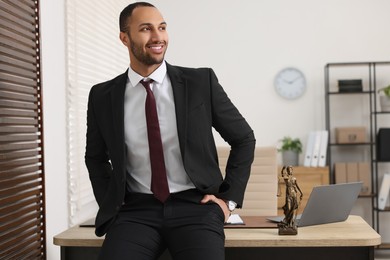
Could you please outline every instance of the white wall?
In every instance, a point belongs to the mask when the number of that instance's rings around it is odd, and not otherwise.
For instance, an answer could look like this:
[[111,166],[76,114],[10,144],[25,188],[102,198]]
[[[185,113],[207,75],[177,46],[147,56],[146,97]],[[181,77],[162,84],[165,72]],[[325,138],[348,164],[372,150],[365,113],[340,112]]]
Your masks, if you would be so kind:
[[[167,59],[172,64],[195,67],[204,66],[212,67],[231,98],[254,128],[258,146],[274,145],[285,135],[301,138],[305,145],[308,131],[325,128],[324,95],[324,65],[329,62],[356,61],[377,61],[390,60],[390,36],[388,28],[390,21],[390,1],[384,0],[369,1],[365,0],[334,0],[322,1],[302,0],[290,1],[286,0],[260,1],[206,0],[190,1],[173,0],[169,1],[152,1],[162,12],[167,22],[170,41]],[[64,12],[65,0],[41,0],[42,46],[45,137],[45,149],[48,259],[59,259],[59,249],[52,245],[52,236],[64,230],[68,224],[67,219],[65,109],[65,43]],[[302,70],[306,75],[308,87],[303,97],[294,101],[287,101],[279,97],[274,90],[273,81],[277,72],[287,66],[293,66]],[[218,138],[218,145],[223,143]]]
[[44,124],[44,141],[46,196],[46,212],[47,260],[53,260],[60,259],[60,251],[59,247],[53,245],[53,237],[68,228],[68,205],[67,182],[67,162],[66,139],[66,123],[65,90],[66,83],[65,60],[65,41],[64,0],[41,0],[41,37],[42,59],[42,78],[43,100]]
[[[329,62],[354,61],[390,60],[389,48],[390,36],[386,25],[390,20],[386,10],[390,7],[390,1],[343,0],[319,1],[304,0],[292,1],[281,0],[271,1],[229,1],[221,0],[215,1],[202,0],[198,1],[168,1],[154,1],[161,9],[167,21],[171,40],[167,58],[169,62],[191,66],[213,66],[226,90],[254,128],[259,145],[274,144],[285,135],[300,137],[304,142],[309,131],[325,127],[324,110],[324,65]],[[295,101],[287,101],[279,97],[274,91],[273,80],[277,72],[287,66],[293,66],[302,70],[307,77],[308,87],[306,94],[300,99]]]

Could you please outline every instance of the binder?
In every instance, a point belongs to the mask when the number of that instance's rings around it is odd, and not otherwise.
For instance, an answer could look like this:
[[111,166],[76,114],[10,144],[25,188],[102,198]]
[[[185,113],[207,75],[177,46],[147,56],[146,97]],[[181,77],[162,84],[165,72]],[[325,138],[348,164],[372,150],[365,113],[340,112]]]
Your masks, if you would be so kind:
[[382,180],[381,187],[379,191],[378,202],[378,208],[379,210],[383,210],[386,208],[386,204],[389,196],[390,184],[390,173],[385,173]]
[[377,160],[380,161],[390,161],[390,150],[388,145],[390,142],[390,128],[380,128],[377,135]]
[[328,132],[327,130],[323,130],[322,132],[321,130],[321,139],[320,146],[319,157],[318,166],[320,167],[324,167],[326,164],[326,159],[328,143]]
[[312,130],[309,134],[308,139],[308,143],[307,141],[305,156],[304,161],[304,165],[305,167],[309,167],[311,166],[311,162],[315,138],[315,132],[313,131]]
[[321,140],[321,131],[315,131],[315,135],[313,149],[312,155],[311,162],[310,166],[313,167],[318,167],[319,159],[320,150]]

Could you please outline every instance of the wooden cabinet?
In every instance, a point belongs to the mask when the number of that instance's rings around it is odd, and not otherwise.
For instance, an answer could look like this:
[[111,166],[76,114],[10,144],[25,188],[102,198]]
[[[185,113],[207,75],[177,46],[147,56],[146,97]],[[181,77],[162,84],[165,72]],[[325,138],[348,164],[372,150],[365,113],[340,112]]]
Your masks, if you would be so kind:
[[[303,198],[300,206],[299,213],[301,213],[306,205],[308,199],[314,186],[326,185],[329,184],[329,171],[328,167],[312,167],[295,166],[293,169],[293,176],[296,178],[298,186],[299,186],[303,194]],[[279,185],[278,189],[280,189],[280,195],[278,198],[278,215],[283,215],[283,211],[282,208],[285,203],[285,186],[283,181],[280,177],[280,172],[281,168],[279,166]]]

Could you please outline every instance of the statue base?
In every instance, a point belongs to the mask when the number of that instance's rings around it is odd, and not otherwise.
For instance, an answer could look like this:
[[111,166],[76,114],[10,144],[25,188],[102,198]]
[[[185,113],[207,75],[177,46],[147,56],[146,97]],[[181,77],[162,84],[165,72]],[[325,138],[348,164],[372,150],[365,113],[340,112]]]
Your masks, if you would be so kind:
[[297,235],[298,233],[297,227],[295,226],[292,227],[284,225],[285,224],[279,224],[278,227],[278,235]]

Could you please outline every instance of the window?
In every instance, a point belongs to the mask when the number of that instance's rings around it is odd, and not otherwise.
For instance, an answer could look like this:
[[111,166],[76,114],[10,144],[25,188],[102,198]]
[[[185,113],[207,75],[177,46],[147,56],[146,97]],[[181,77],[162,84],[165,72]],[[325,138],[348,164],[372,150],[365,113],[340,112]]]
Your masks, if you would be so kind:
[[70,226],[75,225],[95,216],[97,207],[92,191],[87,170],[84,163],[87,101],[89,90],[94,84],[108,80],[125,71],[129,64],[127,50],[121,43],[119,39],[119,13],[129,2],[125,0],[108,1],[104,0],[88,1],[68,0],[66,8],[67,40],[67,94],[68,158],[69,190]]

